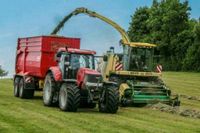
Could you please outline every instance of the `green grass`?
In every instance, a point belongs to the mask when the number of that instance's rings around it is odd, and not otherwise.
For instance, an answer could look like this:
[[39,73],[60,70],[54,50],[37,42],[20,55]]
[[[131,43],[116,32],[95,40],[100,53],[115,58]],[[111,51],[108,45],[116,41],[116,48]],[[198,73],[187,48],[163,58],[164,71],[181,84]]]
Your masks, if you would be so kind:
[[[181,132],[200,132],[200,119],[188,118],[176,115],[158,111],[146,108],[137,108],[133,107],[125,108],[120,108],[117,114],[107,114],[99,113],[97,109],[80,109],[75,113],[64,112],[60,111],[58,107],[44,107],[42,101],[41,92],[37,92],[35,98],[31,100],[26,100],[17,98],[13,96],[13,89],[12,80],[8,80],[2,79],[0,82],[0,133],[8,132],[9,133],[16,132],[33,133],[31,132],[38,133],[51,132],[55,133],[60,132],[69,133],[67,132],[76,133],[100,132],[105,133],[117,133],[150,132],[155,133],[165,132],[170,133]],[[167,84],[174,92],[187,95],[195,96],[199,96],[200,92],[200,73],[188,73],[168,72],[163,74],[163,78]],[[200,109],[200,101],[189,100],[185,99],[181,99],[183,108],[189,108]]]
[[[196,73],[182,72],[168,72],[163,74],[163,79],[167,85],[168,86],[170,87],[173,93],[174,93],[191,96],[196,96],[200,98],[200,73]],[[181,99],[182,107],[191,108],[195,109],[200,111],[200,101],[190,100],[188,100],[183,98]]]

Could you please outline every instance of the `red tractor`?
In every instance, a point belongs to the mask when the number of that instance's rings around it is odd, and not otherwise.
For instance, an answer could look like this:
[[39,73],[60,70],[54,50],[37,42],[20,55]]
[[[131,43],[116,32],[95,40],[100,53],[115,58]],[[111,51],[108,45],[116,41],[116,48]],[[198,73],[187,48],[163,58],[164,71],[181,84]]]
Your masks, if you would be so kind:
[[118,106],[118,92],[117,88],[114,84],[110,83],[103,83],[101,74],[95,70],[95,62],[94,58],[95,51],[75,49],[66,47],[60,49],[56,56],[58,62],[58,66],[50,67],[50,68],[45,79],[44,88],[44,92],[43,97],[44,105],[50,106],[54,103],[59,102],[59,106],[61,110],[66,111],[76,111],[79,106],[86,107],[90,107],[94,108],[98,102],[99,106],[99,111],[101,112],[116,113]]
[[[119,93],[117,87],[114,83],[110,82],[103,82],[101,74],[95,70],[95,51],[85,50],[74,48],[74,45],[70,46],[65,44],[66,47],[58,48],[58,52],[54,53],[54,57],[55,65],[49,65],[49,62],[47,61],[45,66],[39,65],[40,71],[43,66],[45,69],[45,76],[36,74],[37,71],[31,71],[36,64],[32,64],[32,69],[26,69],[21,72],[17,69],[20,65],[20,58],[21,57],[17,56],[16,64],[16,74],[14,78],[14,95],[23,98],[29,98],[33,97],[34,91],[40,87],[44,79],[43,92],[43,102],[45,106],[51,106],[58,103],[61,110],[65,111],[76,112],[79,107],[84,107],[95,108],[98,102],[100,112],[112,113],[116,113],[118,109]],[[40,58],[38,61],[42,62],[44,57],[38,56],[37,52],[32,53],[27,51],[30,54],[31,53],[31,58],[35,59]],[[25,66],[30,63],[30,59],[23,59],[25,55],[23,55],[21,60],[24,60],[22,64],[26,64]],[[52,54],[48,54],[49,50],[41,53],[46,53],[52,60]],[[39,51],[27,45],[24,47],[37,51]],[[22,44],[18,45],[18,50],[23,46]],[[44,58],[47,60],[48,56]],[[46,46],[43,43],[42,46]],[[21,53],[26,53],[25,51]]]

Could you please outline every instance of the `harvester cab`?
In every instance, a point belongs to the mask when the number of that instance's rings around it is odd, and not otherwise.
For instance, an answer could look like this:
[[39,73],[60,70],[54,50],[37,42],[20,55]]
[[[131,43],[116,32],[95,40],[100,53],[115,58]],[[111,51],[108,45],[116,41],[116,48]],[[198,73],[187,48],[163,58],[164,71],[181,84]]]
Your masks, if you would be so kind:
[[133,43],[128,46],[128,56],[123,56],[126,54],[118,54],[114,52],[112,47],[103,57],[104,61],[104,65],[102,73],[104,80],[106,80],[118,83],[119,88],[121,105],[123,106],[132,105],[144,105],[149,103],[153,103],[160,102],[168,104],[175,106],[180,106],[180,102],[177,95],[172,97],[170,89],[167,87],[161,79],[161,73],[155,70],[157,65],[154,61],[154,49],[157,45],[145,43]]
[[133,71],[153,71],[154,67],[153,66],[153,49],[152,47],[155,47],[153,46],[151,47],[132,47],[128,48],[130,49],[129,52],[130,50],[129,59],[130,59],[129,62],[130,62],[128,68],[128,70]]

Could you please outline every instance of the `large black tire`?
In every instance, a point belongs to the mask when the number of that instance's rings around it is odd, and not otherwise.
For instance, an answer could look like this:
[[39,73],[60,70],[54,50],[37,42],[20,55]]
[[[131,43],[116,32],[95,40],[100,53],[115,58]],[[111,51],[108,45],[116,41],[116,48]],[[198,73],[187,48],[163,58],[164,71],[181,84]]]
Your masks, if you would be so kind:
[[108,88],[104,89],[102,92],[99,103],[99,110],[100,112],[109,113],[116,113],[118,109],[119,97],[119,92],[117,87],[113,86],[108,86]]
[[56,88],[56,83],[54,79],[53,74],[50,72],[46,75],[45,80],[43,91],[43,102],[45,106],[52,106],[53,104],[53,98]]
[[59,106],[62,111],[76,112],[79,106],[80,100],[80,91],[76,84],[70,83],[66,84],[68,83],[63,83],[60,89],[59,96]]
[[34,89],[29,89],[25,88],[25,85],[24,80],[22,77],[19,82],[19,97],[23,99],[29,99],[33,98],[34,94]]
[[14,95],[15,97],[19,97],[19,87],[20,77],[16,77],[14,80]]

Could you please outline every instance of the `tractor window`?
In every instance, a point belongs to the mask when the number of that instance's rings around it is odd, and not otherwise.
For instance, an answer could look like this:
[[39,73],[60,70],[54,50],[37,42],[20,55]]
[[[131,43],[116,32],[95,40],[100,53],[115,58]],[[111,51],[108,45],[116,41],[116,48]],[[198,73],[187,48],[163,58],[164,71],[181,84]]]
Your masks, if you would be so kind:
[[130,62],[130,70],[148,71],[150,71],[152,66],[151,63],[152,65],[152,49],[146,48],[133,48],[131,49]]
[[93,69],[94,69],[94,60],[93,55],[87,55],[81,54],[83,55],[79,54],[72,54],[71,57],[71,65],[72,69],[78,69],[82,67]]

